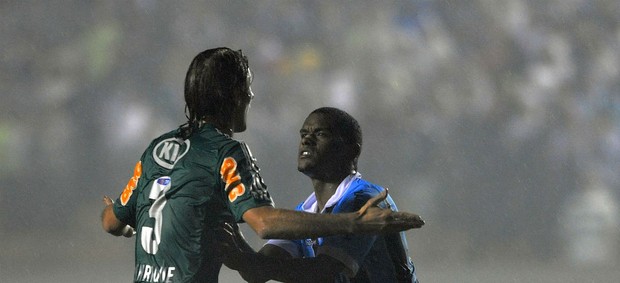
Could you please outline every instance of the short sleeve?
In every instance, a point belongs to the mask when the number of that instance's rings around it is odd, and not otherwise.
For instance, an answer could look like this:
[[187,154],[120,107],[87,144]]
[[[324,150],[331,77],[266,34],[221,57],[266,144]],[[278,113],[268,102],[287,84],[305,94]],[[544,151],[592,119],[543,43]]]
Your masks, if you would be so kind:
[[230,151],[225,154],[220,165],[220,177],[224,185],[225,195],[226,199],[229,203],[232,212],[237,222],[242,222],[243,213],[252,208],[263,206],[273,206],[273,202],[265,184],[259,172],[260,170],[247,145],[240,142],[235,145]]
[[136,210],[137,196],[136,188],[138,187],[140,181],[143,174],[142,165],[142,161],[138,161],[134,168],[132,177],[129,180],[123,191],[115,202],[113,206],[113,210],[115,215],[120,221],[129,225],[135,227],[136,216],[135,214]]

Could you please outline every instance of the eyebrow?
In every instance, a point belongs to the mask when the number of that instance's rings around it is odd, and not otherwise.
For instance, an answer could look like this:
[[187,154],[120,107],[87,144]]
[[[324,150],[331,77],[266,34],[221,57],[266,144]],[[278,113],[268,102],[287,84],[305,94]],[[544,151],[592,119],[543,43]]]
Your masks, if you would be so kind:
[[[326,131],[331,133],[334,131],[330,128],[324,127],[320,128],[315,128],[311,131],[313,132]],[[301,128],[299,132],[301,133],[310,132],[308,129]]]

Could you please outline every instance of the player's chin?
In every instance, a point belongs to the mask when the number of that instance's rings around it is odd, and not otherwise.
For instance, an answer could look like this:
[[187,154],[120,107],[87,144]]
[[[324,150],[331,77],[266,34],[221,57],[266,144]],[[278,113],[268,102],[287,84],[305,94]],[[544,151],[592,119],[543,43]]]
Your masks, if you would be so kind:
[[311,164],[309,164],[308,160],[303,159],[299,159],[298,162],[298,168],[297,166],[298,171],[308,176],[311,176],[312,174],[312,168]]

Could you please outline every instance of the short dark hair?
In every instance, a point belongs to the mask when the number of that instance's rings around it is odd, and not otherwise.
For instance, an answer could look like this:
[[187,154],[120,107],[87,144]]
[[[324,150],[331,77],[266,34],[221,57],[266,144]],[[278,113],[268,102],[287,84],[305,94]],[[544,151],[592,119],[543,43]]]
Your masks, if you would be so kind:
[[226,123],[231,117],[234,101],[234,92],[240,89],[248,87],[249,66],[247,57],[243,55],[241,50],[235,51],[225,46],[206,50],[196,55],[190,65],[185,78],[184,96],[186,104],[185,108],[185,112],[188,122],[180,127],[179,135],[183,138],[188,138],[192,133],[199,126],[200,120],[207,116],[211,116],[219,123]]
[[345,144],[359,144],[360,148],[362,145],[362,131],[360,126],[357,120],[352,116],[346,112],[340,109],[332,107],[321,107],[311,112],[311,114],[316,113],[326,115],[333,124],[335,130],[339,136],[343,138]]

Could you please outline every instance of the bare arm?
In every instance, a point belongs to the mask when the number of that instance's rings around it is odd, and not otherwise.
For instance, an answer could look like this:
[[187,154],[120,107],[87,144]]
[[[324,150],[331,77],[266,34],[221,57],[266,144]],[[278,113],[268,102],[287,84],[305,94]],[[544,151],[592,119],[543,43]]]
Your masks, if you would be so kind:
[[114,214],[113,207],[113,201],[108,197],[104,195],[103,202],[105,206],[102,213],[102,226],[105,231],[115,236],[121,236],[129,237],[133,236],[134,232],[133,228],[124,223],[117,219],[116,215]]
[[338,234],[349,234],[354,233],[354,222],[355,215],[351,213],[345,214],[327,214],[323,215],[307,213],[284,209],[279,209],[267,206],[250,209],[244,213],[243,218],[246,223],[263,239],[297,239],[308,238]]
[[358,212],[333,214],[318,214],[275,208],[268,206],[253,208],[244,213],[243,218],[262,239],[297,239],[344,234],[371,234],[397,232],[421,227],[425,223],[418,215],[405,212],[394,212],[388,209],[382,209],[375,206],[388,196],[385,191],[371,199]]

